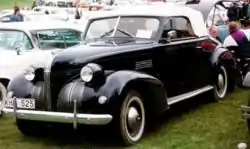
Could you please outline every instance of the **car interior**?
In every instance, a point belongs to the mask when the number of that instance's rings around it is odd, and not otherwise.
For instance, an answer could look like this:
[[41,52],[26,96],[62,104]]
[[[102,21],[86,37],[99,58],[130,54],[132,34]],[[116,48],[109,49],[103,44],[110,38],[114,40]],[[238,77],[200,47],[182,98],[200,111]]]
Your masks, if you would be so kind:
[[190,22],[185,18],[180,17],[178,18],[172,18],[168,20],[167,21],[165,25],[164,24],[164,29],[162,34],[161,41],[164,40],[164,39],[170,41],[168,40],[174,41],[185,38],[193,37],[195,36]]

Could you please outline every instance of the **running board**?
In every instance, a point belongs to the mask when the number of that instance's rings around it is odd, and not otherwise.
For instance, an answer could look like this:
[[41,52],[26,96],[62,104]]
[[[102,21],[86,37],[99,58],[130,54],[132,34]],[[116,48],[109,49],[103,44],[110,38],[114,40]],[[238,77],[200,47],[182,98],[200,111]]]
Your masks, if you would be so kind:
[[209,91],[213,89],[213,86],[208,86],[201,88],[194,91],[193,91],[187,93],[172,97],[167,99],[168,103],[168,105],[172,105],[179,102],[190,98],[203,93]]

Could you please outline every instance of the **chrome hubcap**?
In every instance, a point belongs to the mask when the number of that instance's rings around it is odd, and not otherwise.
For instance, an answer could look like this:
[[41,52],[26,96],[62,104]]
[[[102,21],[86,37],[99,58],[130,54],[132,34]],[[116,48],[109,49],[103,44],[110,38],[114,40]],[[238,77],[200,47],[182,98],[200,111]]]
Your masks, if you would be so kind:
[[134,96],[130,98],[130,100],[127,105],[126,110],[125,119],[124,124],[125,122],[125,128],[128,136],[131,140],[135,142],[139,140],[142,136],[144,131],[145,123],[145,112],[144,107],[142,102],[139,97]]
[[219,74],[218,77],[218,85],[219,89],[222,89],[223,90],[225,85],[224,78],[222,74]]
[[141,124],[141,118],[139,113],[135,107],[130,107],[128,111],[128,121],[127,119],[128,123],[129,129],[133,131],[131,132],[137,131]]

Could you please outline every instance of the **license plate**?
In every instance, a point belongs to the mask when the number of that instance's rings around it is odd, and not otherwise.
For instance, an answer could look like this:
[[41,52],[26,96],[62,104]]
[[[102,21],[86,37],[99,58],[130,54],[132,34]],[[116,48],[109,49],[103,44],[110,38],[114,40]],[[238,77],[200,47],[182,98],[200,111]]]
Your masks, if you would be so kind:
[[[18,98],[16,99],[17,107],[17,108],[28,109],[35,109],[35,99],[24,99]],[[4,106],[7,108],[13,108],[14,101],[15,100],[11,98],[9,99],[5,99],[4,102]]]

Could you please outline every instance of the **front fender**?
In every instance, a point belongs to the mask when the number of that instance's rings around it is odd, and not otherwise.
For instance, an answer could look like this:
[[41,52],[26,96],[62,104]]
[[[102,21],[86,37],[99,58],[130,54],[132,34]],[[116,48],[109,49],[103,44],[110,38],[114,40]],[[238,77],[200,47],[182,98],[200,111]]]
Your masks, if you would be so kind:
[[147,74],[135,72],[136,71],[119,71],[114,73],[113,73],[107,77],[106,82],[102,87],[100,87],[99,91],[104,94],[109,98],[113,98],[111,97],[116,95],[121,96],[123,92],[130,83],[134,83],[138,81],[151,83],[153,85],[164,87],[163,83],[158,79],[154,77]]
[[[58,107],[57,107],[59,111],[72,111],[73,104],[67,104],[73,102],[72,99],[76,99],[78,107],[82,107],[81,112],[87,113],[91,112],[98,113],[107,113],[114,114],[120,107],[121,102],[122,102],[127,91],[131,89],[138,90],[136,91],[140,92],[145,100],[145,104],[150,105],[148,109],[155,109],[155,113],[161,112],[165,110],[167,106],[166,94],[164,86],[162,82],[158,79],[152,76],[146,74],[140,73],[133,71],[117,71],[107,76],[106,81],[101,87],[95,88],[90,87],[86,86],[84,82],[79,82],[79,79],[64,86],[64,87],[60,92],[58,102]],[[105,103],[100,103],[99,99],[105,97],[107,99]]]
[[7,88],[7,92],[8,92],[12,91],[15,97],[21,98],[25,98],[30,97],[32,90],[33,89],[35,85],[31,82],[26,80],[23,75],[24,74],[20,74],[13,78],[12,79],[9,83],[9,84]]

